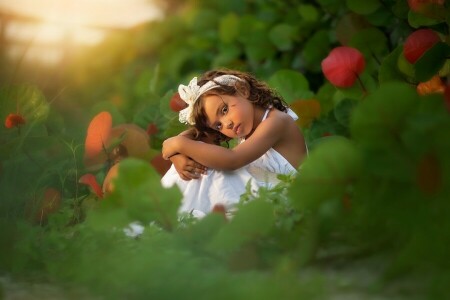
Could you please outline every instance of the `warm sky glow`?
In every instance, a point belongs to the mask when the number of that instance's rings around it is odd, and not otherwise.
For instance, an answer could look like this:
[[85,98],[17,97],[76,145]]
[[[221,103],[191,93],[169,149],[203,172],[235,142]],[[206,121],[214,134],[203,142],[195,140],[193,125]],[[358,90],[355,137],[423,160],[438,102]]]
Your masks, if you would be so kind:
[[149,0],[52,0],[0,0],[0,10],[11,11],[42,18],[48,22],[52,22],[69,25],[92,25],[120,27],[129,27],[140,23],[147,20],[157,18],[161,16],[159,11],[153,6]]
[[[26,51],[26,58],[56,63],[62,55],[57,46],[67,42],[78,45],[95,45],[103,39],[104,35],[103,28],[128,28],[146,21],[162,17],[161,12],[148,0],[0,0],[0,12],[5,12],[42,19],[42,23],[34,23],[22,22],[13,20],[5,25],[4,31],[5,39],[13,42],[8,51],[11,58],[18,58]],[[23,48],[23,44],[30,44],[32,47]]]

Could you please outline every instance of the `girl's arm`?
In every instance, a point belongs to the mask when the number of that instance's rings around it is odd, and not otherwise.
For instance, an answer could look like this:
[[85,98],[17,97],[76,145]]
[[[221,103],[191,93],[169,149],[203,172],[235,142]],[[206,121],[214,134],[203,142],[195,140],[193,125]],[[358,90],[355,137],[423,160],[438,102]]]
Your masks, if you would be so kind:
[[163,144],[163,157],[166,159],[175,154],[180,153],[190,157],[202,165],[215,169],[222,170],[234,170],[246,165],[260,157],[277,143],[282,135],[283,129],[286,124],[286,118],[268,118],[259,125],[251,136],[244,142],[231,149],[192,140],[182,136],[177,136],[166,140]]
[[[170,157],[170,160],[174,166],[177,172],[182,180],[188,181],[192,179],[198,179],[202,174],[206,174],[207,168],[189,157],[183,154],[177,154]],[[180,133],[179,135],[192,140],[199,139],[205,142],[210,142],[208,136],[198,137],[193,129],[189,129]]]

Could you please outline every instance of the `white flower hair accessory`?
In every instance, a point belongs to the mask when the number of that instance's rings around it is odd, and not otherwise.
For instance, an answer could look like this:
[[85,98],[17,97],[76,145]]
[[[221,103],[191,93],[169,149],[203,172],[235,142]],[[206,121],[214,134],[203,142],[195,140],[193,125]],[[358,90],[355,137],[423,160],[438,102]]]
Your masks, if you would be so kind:
[[186,124],[195,125],[195,121],[192,114],[193,110],[193,107],[195,103],[201,95],[210,90],[223,85],[231,86],[235,84],[236,81],[243,81],[243,79],[233,75],[221,75],[209,81],[201,87],[197,84],[197,77],[195,77],[191,80],[187,86],[180,84],[178,90],[181,99],[189,105],[184,109],[179,112],[179,122]]

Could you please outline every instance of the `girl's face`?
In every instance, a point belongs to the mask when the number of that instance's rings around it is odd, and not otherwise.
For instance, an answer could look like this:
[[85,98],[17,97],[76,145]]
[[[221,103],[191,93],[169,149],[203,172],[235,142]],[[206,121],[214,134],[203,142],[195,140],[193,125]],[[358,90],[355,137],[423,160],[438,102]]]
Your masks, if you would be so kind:
[[203,107],[205,112],[208,126],[213,129],[231,138],[240,138],[245,137],[250,134],[257,125],[254,121],[255,119],[255,108],[251,102],[241,96],[219,95],[207,95],[202,100]]

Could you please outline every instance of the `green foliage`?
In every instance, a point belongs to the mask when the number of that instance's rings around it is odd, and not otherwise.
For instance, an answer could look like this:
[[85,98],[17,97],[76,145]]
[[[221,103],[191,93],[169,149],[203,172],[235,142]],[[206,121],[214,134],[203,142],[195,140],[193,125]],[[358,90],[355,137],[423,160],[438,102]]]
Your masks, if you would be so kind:
[[444,42],[440,42],[435,45],[417,61],[415,65],[417,77],[418,81],[424,82],[428,80],[442,69],[446,61],[450,55],[450,46]]
[[279,70],[270,78],[268,82],[272,87],[277,90],[288,104],[298,99],[307,99],[312,97],[313,95],[309,89],[309,84],[307,80],[301,73],[290,70]]
[[[176,188],[168,189],[164,189],[159,182],[160,177],[151,166],[143,161],[131,158],[128,158],[120,162],[118,177],[114,179],[114,191],[102,201],[99,207],[99,212],[92,216],[92,220],[93,224],[98,224],[102,227],[110,228],[114,225],[123,226],[134,221],[138,221],[144,224],[155,222],[165,229],[170,230],[177,226],[177,211],[180,204],[181,196],[180,192]],[[106,224],[100,220],[107,220]],[[91,217],[89,217],[87,222],[91,221]]]
[[[19,278],[31,275],[63,285],[70,284],[85,288],[94,295],[110,299],[185,299],[295,299],[358,298],[439,299],[447,295],[448,270],[450,169],[450,124],[448,101],[439,90],[427,95],[418,94],[417,85],[438,74],[444,82],[449,80],[449,29],[448,2],[440,9],[423,13],[410,10],[407,1],[320,0],[316,1],[221,1],[192,0],[170,2],[176,9],[164,18],[112,36],[83,56],[75,57],[50,88],[30,85],[4,86],[0,89],[0,116],[3,122],[10,113],[23,115],[26,124],[0,131],[0,269]],[[256,194],[248,189],[232,217],[213,212],[200,220],[178,212],[182,195],[177,188],[165,189],[160,185],[160,176],[148,161],[128,158],[120,162],[112,193],[101,199],[78,181],[88,171],[83,164],[83,148],[89,120],[100,111],[110,111],[114,124],[133,123],[145,130],[149,124],[157,127],[150,137],[151,153],[159,153],[164,139],[185,129],[168,104],[178,85],[207,70],[222,67],[248,71],[263,79],[289,103],[299,100],[316,99],[320,104],[320,113],[303,132],[309,149],[309,155],[295,176],[280,176],[281,182],[273,188],[261,188]],[[336,88],[323,77],[320,63],[337,45],[358,48],[365,58],[365,70],[350,88]],[[413,65],[403,56],[403,44],[407,36],[417,28],[432,28],[443,38]],[[61,192],[61,207],[37,223],[29,207],[41,204],[43,190],[53,188]],[[145,231],[137,237],[126,236],[124,229],[128,229],[137,221]],[[101,182],[108,172],[108,161],[105,168],[93,175]]]
[[346,0],[346,5],[347,3],[348,8],[356,13],[363,15],[367,15],[375,12],[381,5],[380,1],[378,0],[373,0],[361,2],[362,1],[352,0]]
[[361,160],[361,155],[355,146],[349,141],[343,138],[337,137],[331,137],[324,141],[312,151],[310,155],[302,165],[300,173],[295,180],[293,185],[290,190],[290,196],[294,206],[301,210],[308,209],[316,210],[320,206],[329,199],[338,198],[342,198],[347,190],[351,188],[352,183],[359,177],[362,171]]

